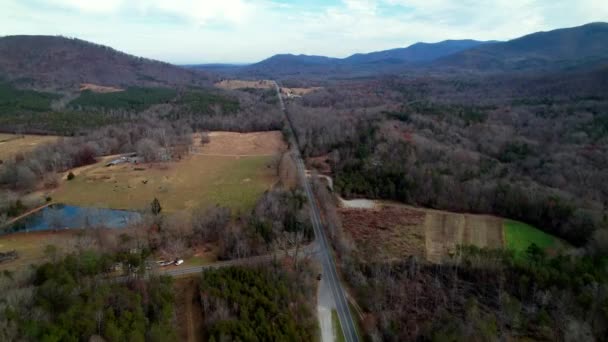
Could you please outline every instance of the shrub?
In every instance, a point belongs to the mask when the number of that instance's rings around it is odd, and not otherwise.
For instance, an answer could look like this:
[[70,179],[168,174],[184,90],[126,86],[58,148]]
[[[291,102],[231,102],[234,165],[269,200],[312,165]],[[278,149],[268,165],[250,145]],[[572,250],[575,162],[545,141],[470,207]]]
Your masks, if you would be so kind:
[[75,178],[75,174],[74,176],[73,172],[69,172],[67,176],[67,180],[69,181]]

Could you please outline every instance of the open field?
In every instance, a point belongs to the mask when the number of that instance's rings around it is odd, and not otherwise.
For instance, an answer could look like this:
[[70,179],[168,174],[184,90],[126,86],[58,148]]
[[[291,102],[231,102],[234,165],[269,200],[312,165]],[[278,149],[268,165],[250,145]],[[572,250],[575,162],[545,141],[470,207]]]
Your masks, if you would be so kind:
[[[164,211],[171,212],[218,204],[229,207],[236,211],[245,211],[250,210],[260,195],[277,181],[274,155],[279,153],[281,144],[275,139],[280,138],[280,133],[273,132],[262,133],[240,134],[231,135],[228,146],[213,140],[220,139],[225,135],[211,135],[211,142],[181,161],[156,164],[123,164],[107,167],[101,162],[79,172],[76,178],[63,184],[52,194],[54,201],[66,204],[136,210],[145,209],[154,198],[158,198]],[[257,141],[268,140],[272,142],[261,147],[246,147]],[[225,155],[219,152],[233,152],[233,147],[240,155]],[[248,155],[248,152],[264,153],[262,155]]]
[[343,208],[339,210],[342,218],[343,226],[352,236],[360,252],[365,256],[383,259],[401,259],[411,255],[425,257],[425,229],[424,224],[425,212],[400,206],[382,206],[378,209]]
[[553,254],[558,251],[566,249],[567,247],[566,243],[555,237],[527,224],[512,220],[504,220],[504,227],[505,243],[506,247],[514,251],[518,255],[524,254],[528,247],[533,243],[545,251],[549,254]]
[[288,148],[283,140],[282,133],[278,131],[245,133],[225,132],[216,131],[209,133],[210,142],[201,147],[199,134],[195,134],[193,148],[194,153],[203,155],[236,156],[262,156],[275,155],[279,152],[285,151]]
[[0,136],[0,160],[7,160],[19,153],[25,153],[33,150],[37,147],[49,143],[53,143],[61,138],[57,136],[23,135],[4,134],[3,132]]
[[102,86],[94,84],[88,83],[82,83],[80,87],[80,91],[89,90],[96,93],[107,93],[124,91],[124,89],[122,89],[114,87]]
[[474,245],[479,247],[498,248],[503,248],[505,243],[503,238],[502,219],[491,216],[454,213],[428,209],[415,208],[404,205],[380,203],[376,205],[377,209],[343,208],[339,210],[344,227],[352,236],[359,250],[365,255],[378,257],[384,259],[402,259],[411,255],[425,258],[432,262],[440,262],[456,249],[457,245]]
[[427,210],[425,222],[426,234],[426,243],[427,259],[432,262],[439,262],[451,253],[455,251],[458,245],[474,245],[481,248],[485,247],[495,249],[504,248],[504,241],[502,225],[502,219],[492,216],[452,213],[433,210]]
[[0,270],[15,270],[29,265],[43,262],[46,258],[45,249],[50,245],[57,247],[57,253],[64,253],[73,251],[80,232],[72,230],[61,230],[63,231],[51,232],[16,233],[8,235],[0,236],[0,252],[6,252],[14,250],[18,252],[18,259],[0,263]]
[[285,88],[281,87],[281,93],[286,96],[303,96],[312,92],[313,92],[323,88],[320,87],[316,87],[300,88]]
[[231,90],[248,88],[263,89],[269,89],[274,87],[274,83],[272,81],[266,80],[253,81],[247,80],[224,80],[215,84],[215,86],[224,89],[229,89]]
[[[258,80],[254,81],[248,80],[224,80],[215,84],[215,86],[219,88],[232,90],[241,89],[251,88],[258,89],[270,89],[274,88],[274,83],[269,80]],[[291,88],[281,87],[281,91],[282,95],[289,97],[294,96],[302,96],[323,88],[318,87],[296,88]]]

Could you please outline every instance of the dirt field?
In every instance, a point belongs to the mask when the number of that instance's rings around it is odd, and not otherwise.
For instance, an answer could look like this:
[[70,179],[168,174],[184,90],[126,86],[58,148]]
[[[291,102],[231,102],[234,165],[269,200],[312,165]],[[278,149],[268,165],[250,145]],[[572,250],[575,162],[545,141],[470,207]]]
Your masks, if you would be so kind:
[[245,134],[211,134],[211,142],[180,161],[156,164],[122,164],[109,167],[105,166],[107,160],[86,168],[80,169],[75,179],[63,183],[52,195],[54,201],[67,204],[135,210],[147,208],[149,204],[154,198],[158,198],[164,211],[171,212],[218,204],[229,207],[237,211],[249,211],[260,195],[277,181],[276,171],[273,166],[281,145],[278,132]]
[[504,248],[504,240],[502,223],[502,219],[490,216],[480,215],[460,214],[436,211],[428,209],[425,221],[426,235],[426,243],[427,259],[432,262],[439,262],[455,250],[458,245],[474,245],[479,247],[500,248]]
[[359,250],[366,255],[374,256],[386,259],[402,259],[410,255],[423,257],[432,262],[439,263],[460,245],[474,245],[480,247],[501,248],[505,246],[503,230],[503,219],[491,216],[454,213],[436,210],[415,208],[403,205],[379,203],[376,209],[361,209],[345,208],[339,209],[344,227],[352,236]]
[[89,83],[82,83],[80,87],[80,91],[89,90],[96,93],[107,93],[120,92],[125,90],[123,89],[112,87],[102,86]]
[[203,155],[236,156],[266,156],[275,155],[287,149],[286,143],[284,142],[281,131],[274,131],[270,132],[239,133],[231,132],[209,132],[210,142],[201,147],[200,142],[200,134],[194,135],[194,144],[193,149],[195,153]]
[[250,88],[264,89],[273,88],[274,86],[273,82],[268,80],[251,81],[247,80],[223,80],[223,81],[216,83],[215,86],[220,88],[233,90],[237,89]]
[[405,207],[391,206],[382,206],[378,209],[357,209],[343,208],[339,209],[342,219],[343,227],[350,233],[363,256],[384,259],[402,259],[408,256],[413,255],[423,258],[425,257],[425,229],[424,225],[425,215],[424,211],[413,210]]
[[18,233],[4,236],[0,236],[0,252],[6,252],[16,250],[19,256],[16,260],[0,263],[0,270],[12,270],[25,267],[31,264],[37,264],[46,260],[45,250],[48,245],[52,245],[56,246],[59,253],[64,253],[72,251],[77,241],[79,232],[72,230],[62,230],[64,231],[52,232]]
[[[274,88],[274,83],[269,80],[260,80],[256,81],[244,80],[223,80],[223,81],[216,83],[215,86],[224,89],[229,89],[231,90],[248,88],[267,89]],[[281,93],[285,96],[289,97],[294,96],[302,96],[323,88],[318,87],[298,88],[289,88],[281,87]]]
[[323,88],[319,87],[299,88],[283,88],[282,86],[281,91],[282,95],[291,96],[303,96],[312,92],[313,92]]
[[175,280],[174,288],[176,297],[175,300],[175,309],[177,317],[179,341],[203,341],[203,318],[202,309],[199,292],[200,280],[200,276],[193,277],[179,278]]
[[53,143],[60,139],[60,137],[54,136],[25,135],[24,135],[0,134],[0,160],[7,160],[19,153],[25,153],[33,150],[37,147],[49,143]]

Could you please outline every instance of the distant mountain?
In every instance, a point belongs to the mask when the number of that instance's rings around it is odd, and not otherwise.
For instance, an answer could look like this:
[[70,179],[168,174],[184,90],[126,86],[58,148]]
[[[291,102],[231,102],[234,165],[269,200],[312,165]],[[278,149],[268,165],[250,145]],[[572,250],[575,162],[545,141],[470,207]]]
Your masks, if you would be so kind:
[[334,71],[335,67],[339,65],[340,59],[322,56],[306,55],[278,54],[257,63],[246,66],[235,71],[239,74],[244,74],[262,77],[272,75],[298,75],[304,73],[308,74],[325,73],[329,71]]
[[418,63],[421,62],[428,62],[458,52],[487,43],[487,42],[472,40],[446,40],[438,43],[417,43],[405,48],[399,48],[363,54],[355,54],[342,61],[349,63],[376,63],[382,61],[397,63],[408,62]]
[[[284,76],[305,74],[310,75],[341,74],[359,75],[371,72],[391,72],[412,65],[432,61],[443,56],[485,43],[473,40],[448,40],[438,43],[417,43],[405,48],[400,48],[363,54],[357,54],[342,59],[322,56],[281,54],[273,56],[260,62],[239,68],[224,69],[220,71],[249,75],[262,76],[271,76],[280,75]],[[209,68],[200,67],[204,70],[218,70],[213,67]]]
[[464,69],[487,71],[498,70],[520,70],[575,67],[591,63],[596,63],[608,59],[608,23],[592,23],[582,26],[535,33],[505,42],[500,42],[480,45],[439,59],[432,64],[436,66]]
[[189,70],[166,63],[133,56],[115,50],[109,47],[95,44],[81,40],[55,36],[8,36],[0,38],[0,79],[11,81],[22,87],[26,87],[50,89],[77,89],[81,83],[90,83],[107,86],[139,86],[182,85],[209,85],[209,75],[200,71]]
[[505,42],[466,40],[448,40],[436,43],[417,43],[405,48],[400,48],[363,54],[355,54],[344,59],[316,56],[283,54],[273,56],[258,63],[239,67],[234,66],[224,69],[199,67],[202,70],[211,70],[235,77],[296,77],[319,78],[335,77],[339,78],[370,77],[381,74],[439,74],[447,72],[494,72],[523,70],[527,72],[535,71],[579,69],[595,68],[608,61],[608,23],[592,23],[582,26],[535,33]]

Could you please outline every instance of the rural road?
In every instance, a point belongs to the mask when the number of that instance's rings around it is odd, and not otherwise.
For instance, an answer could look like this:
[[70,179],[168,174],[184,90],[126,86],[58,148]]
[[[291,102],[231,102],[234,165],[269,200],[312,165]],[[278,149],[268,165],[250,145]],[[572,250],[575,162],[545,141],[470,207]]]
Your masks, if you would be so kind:
[[291,133],[290,137],[290,141],[292,148],[291,152],[294,158],[302,185],[306,194],[311,211],[311,220],[317,243],[319,247],[319,255],[323,269],[323,276],[330,288],[335,301],[340,324],[346,341],[351,342],[358,341],[359,339],[346,297],[337,272],[335,261],[326,236],[320,217],[320,212],[305,171],[305,167],[299,149],[292,123],[287,112],[282,98],[280,94],[280,89],[277,83],[273,81],[281,109],[285,116]]
[[[291,250],[277,252],[276,254],[269,254],[258,256],[230,260],[212,263],[207,265],[184,267],[175,267],[169,266],[159,270],[155,274],[162,275],[179,276],[200,273],[204,270],[221,268],[230,266],[258,264],[271,262],[275,258],[279,259],[287,255],[293,255],[296,249],[289,249]],[[316,248],[315,243],[300,247],[298,254],[298,259],[308,257],[315,253]]]

